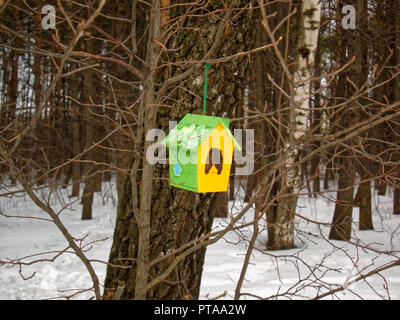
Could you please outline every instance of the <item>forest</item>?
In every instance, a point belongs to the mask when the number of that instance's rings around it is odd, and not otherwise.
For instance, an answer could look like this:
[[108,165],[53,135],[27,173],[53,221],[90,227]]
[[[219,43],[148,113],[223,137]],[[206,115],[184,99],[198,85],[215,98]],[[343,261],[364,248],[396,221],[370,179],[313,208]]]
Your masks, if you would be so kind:
[[[398,0],[7,0],[0,0],[0,299],[190,300],[245,299],[400,299],[400,4]],[[188,114],[227,118],[236,144],[227,187],[222,193],[209,183],[210,192],[192,191],[171,185],[170,151],[160,141]]]

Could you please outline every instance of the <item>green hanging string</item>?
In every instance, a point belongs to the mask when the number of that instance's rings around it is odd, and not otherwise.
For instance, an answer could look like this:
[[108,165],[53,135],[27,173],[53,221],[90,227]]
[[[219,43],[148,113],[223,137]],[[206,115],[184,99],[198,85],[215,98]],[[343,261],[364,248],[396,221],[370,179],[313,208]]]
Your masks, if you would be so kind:
[[205,68],[205,75],[204,90],[203,107],[203,114],[206,114],[206,105],[207,89],[207,82],[208,74],[208,70],[211,66],[210,64],[206,63]]

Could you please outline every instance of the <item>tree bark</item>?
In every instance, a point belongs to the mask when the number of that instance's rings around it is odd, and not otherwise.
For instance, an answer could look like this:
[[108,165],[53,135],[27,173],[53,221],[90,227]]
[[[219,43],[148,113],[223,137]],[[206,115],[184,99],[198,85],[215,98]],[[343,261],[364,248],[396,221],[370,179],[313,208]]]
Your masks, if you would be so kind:
[[[34,55],[34,66],[33,64],[34,81],[33,88],[35,97],[34,102],[35,100],[35,107],[38,107],[40,102],[41,96],[42,83],[41,82],[41,73],[42,75],[41,68],[42,68],[41,63],[41,55],[35,52]],[[36,34],[37,32],[35,49],[40,51],[42,44],[42,37],[40,36],[41,30],[41,10],[38,5],[37,9],[36,15],[35,13],[36,32]]]
[[[351,168],[351,160],[347,159],[348,160],[343,163],[346,164],[346,162],[348,166],[339,169],[338,189],[337,194],[334,214],[330,232],[329,239],[336,240],[341,240],[346,241],[350,240],[351,235],[352,219],[354,188],[354,172]],[[346,170],[350,167],[349,171]]]
[[82,200],[82,212],[81,219],[84,220],[91,220],[92,218],[92,208],[94,193],[93,191],[94,187],[92,184],[93,183],[93,179],[86,179],[85,186],[83,191]]
[[361,183],[359,187],[359,196],[360,194],[359,203],[360,210],[359,221],[359,230],[372,230],[374,229],[373,225],[372,214],[371,202],[372,198],[371,191],[371,184],[370,180],[365,182]]
[[[9,96],[10,102],[7,109],[8,110],[7,114],[6,123],[9,124],[15,119],[16,113],[18,94],[18,85],[19,63],[19,52],[13,50],[11,55],[12,67],[11,72],[11,76],[9,89]],[[19,47],[20,43],[20,39],[15,37],[14,43],[15,47]]]
[[[312,85],[316,93],[314,96],[314,102],[313,107],[310,112],[311,112],[311,124],[314,136],[321,133],[320,127],[321,117],[320,93],[319,92],[321,85],[321,80],[319,79],[314,81],[313,81]],[[314,197],[317,197],[320,191],[320,171],[319,167],[320,163],[320,155],[317,155],[312,158],[310,165],[310,173],[311,177],[309,177],[312,181],[312,190]],[[320,50],[320,36],[322,32],[320,32],[318,42],[318,46],[315,59],[315,77],[320,77],[321,73],[320,68],[321,57]],[[312,146],[312,150],[317,150],[320,146],[320,142],[315,142]]]
[[[231,174],[229,180],[229,201],[234,201],[235,199],[235,179],[236,181],[235,172],[235,165],[236,164],[232,163],[231,170]],[[238,186],[239,191],[240,189],[240,177],[238,177],[239,184]]]
[[[72,156],[74,157],[78,155],[81,151],[80,144],[81,139],[80,128],[80,124],[81,119],[80,114],[80,105],[73,100],[71,102],[71,108],[72,118],[71,124],[72,146]],[[71,166],[72,166],[72,186],[71,197],[79,197],[80,192],[81,172],[81,166],[79,161],[74,161]],[[70,81],[69,88],[70,86],[70,94],[73,99],[78,100],[79,85],[81,80],[77,74],[73,74],[68,80]]]
[[216,205],[214,213],[214,217],[221,218],[227,218],[228,216],[229,209],[228,206],[228,192],[219,192],[217,196]]

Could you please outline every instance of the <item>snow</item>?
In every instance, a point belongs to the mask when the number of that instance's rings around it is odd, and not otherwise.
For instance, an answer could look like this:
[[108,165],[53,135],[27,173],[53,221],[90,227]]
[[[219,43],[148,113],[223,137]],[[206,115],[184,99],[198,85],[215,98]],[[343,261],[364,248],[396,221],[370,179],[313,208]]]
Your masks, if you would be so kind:
[[[355,278],[400,258],[400,216],[392,215],[392,195],[390,189],[386,197],[373,196],[374,231],[358,231],[358,208],[354,209],[352,243],[328,240],[329,226],[322,224],[331,222],[334,206],[327,198],[335,198],[333,194],[315,199],[303,195],[299,201],[299,215],[321,222],[317,224],[296,217],[296,249],[282,251],[266,251],[265,246],[267,238],[265,221],[260,221],[260,234],[256,242],[241,290],[242,299],[268,298],[273,299],[309,299],[341,286],[348,288],[324,299],[400,299],[400,267],[396,266],[358,282],[352,282]],[[27,299],[60,299],[69,295],[71,299],[93,299],[93,291],[79,292],[91,287],[91,279],[80,260],[71,252],[58,253],[67,247],[67,242],[52,222],[28,217],[48,218],[26,195],[17,194],[17,197],[0,197],[0,211],[10,217],[0,216],[0,262],[25,257],[22,261],[29,264],[21,266],[0,263],[0,299],[6,300]],[[86,254],[89,258],[106,262],[112,242],[116,211],[116,192],[113,183],[104,183],[102,191],[95,195],[93,207],[93,220],[85,221],[80,220],[81,203],[67,197],[70,190],[62,189],[52,192],[50,198],[48,189],[40,191],[42,198],[47,198],[54,209],[60,211],[60,218],[74,237],[82,239],[82,244],[91,244]],[[200,293],[200,299],[222,298],[232,300],[253,229],[251,225],[240,230],[230,232],[222,239],[207,248]],[[106,263],[92,262],[101,284],[105,281]],[[230,202],[231,213],[234,217],[244,204],[240,201]],[[231,220],[218,218],[214,223],[214,230],[223,229]],[[239,223],[252,222],[254,212],[252,208]],[[32,264],[28,263],[35,260],[45,260]]]

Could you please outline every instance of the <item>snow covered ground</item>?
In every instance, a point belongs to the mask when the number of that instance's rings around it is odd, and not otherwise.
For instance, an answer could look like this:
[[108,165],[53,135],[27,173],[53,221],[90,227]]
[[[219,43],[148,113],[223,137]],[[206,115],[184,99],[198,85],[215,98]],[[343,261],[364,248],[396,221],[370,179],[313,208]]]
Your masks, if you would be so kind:
[[[390,190],[385,198],[374,195],[373,203],[375,231],[358,231],[358,209],[354,209],[353,244],[328,240],[329,227],[322,224],[316,224],[297,217],[296,222],[296,249],[272,252],[265,250],[266,235],[265,222],[260,223],[261,232],[252,255],[241,292],[246,294],[242,299],[254,299],[258,297],[284,299],[290,298],[301,299],[312,298],[338,286],[347,286],[346,290],[325,298],[356,299],[400,299],[400,267],[397,266],[361,281],[352,283],[354,279],[399,258],[400,254],[400,217],[393,215]],[[50,222],[22,217],[47,217],[32,202],[26,195],[12,198],[0,197],[0,210],[11,217],[0,216],[0,261],[30,256],[24,262],[40,259],[51,259],[61,250],[67,248],[67,243],[55,226]],[[46,261],[24,266],[20,270],[18,266],[0,265],[0,299],[40,299],[55,298],[72,294],[81,289],[89,288],[91,284],[90,278],[79,259],[69,253],[64,253],[52,262]],[[92,259],[107,261],[112,240],[116,209],[116,195],[112,184],[105,183],[102,192],[95,196],[92,221],[84,221],[80,220],[81,206],[78,202],[69,205],[68,191],[64,189],[51,193],[50,202],[56,210],[63,210],[60,217],[75,238],[85,237],[85,243],[97,240],[87,254]],[[237,232],[231,232],[223,239],[208,247],[201,286],[201,299],[208,299],[223,295],[222,299],[232,299],[242,267],[248,244],[252,231],[252,226]],[[335,205],[322,197],[315,199],[304,196],[300,200],[300,214],[312,220],[330,223]],[[93,264],[101,283],[105,278],[106,264],[97,262]],[[215,219],[214,228],[221,228],[228,223],[230,219]],[[230,203],[233,215],[238,212],[243,204],[238,201]],[[72,297],[76,299],[89,299],[94,295],[88,292]],[[255,211],[250,210],[242,221],[251,221]],[[43,197],[48,196],[47,191],[43,191]],[[48,254],[35,256],[44,252]]]

